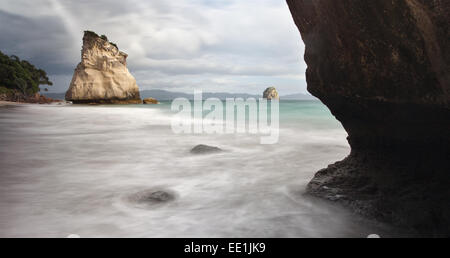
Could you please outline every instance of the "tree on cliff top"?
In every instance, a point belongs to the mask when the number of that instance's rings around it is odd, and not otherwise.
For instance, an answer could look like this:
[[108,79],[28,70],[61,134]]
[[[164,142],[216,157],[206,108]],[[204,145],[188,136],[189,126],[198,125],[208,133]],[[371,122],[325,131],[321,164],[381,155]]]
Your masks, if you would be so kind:
[[107,36],[103,34],[100,37],[96,32],[88,30],[87,30],[85,31],[84,32],[85,36],[101,38],[103,40],[110,43],[110,44],[114,46],[118,49],[118,48],[117,44],[113,43],[114,42],[109,41]]
[[32,95],[40,91],[39,85],[47,85],[51,86],[53,83],[49,79],[45,71],[37,68],[26,60],[21,60],[16,56],[12,56],[10,57],[4,54],[0,50],[0,86],[1,92],[9,91],[11,92],[18,91],[25,95]]

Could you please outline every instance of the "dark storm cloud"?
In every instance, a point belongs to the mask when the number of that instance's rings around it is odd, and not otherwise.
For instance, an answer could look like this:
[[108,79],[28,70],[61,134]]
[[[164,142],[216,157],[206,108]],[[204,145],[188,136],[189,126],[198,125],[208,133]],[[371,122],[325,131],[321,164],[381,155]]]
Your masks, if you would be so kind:
[[[63,91],[68,87],[73,70],[80,59],[81,40],[84,29],[107,35],[110,40],[118,44],[120,49],[129,54],[128,62],[130,71],[134,74],[141,88],[179,87],[184,89],[183,85],[200,85],[204,90],[213,91],[219,88],[223,91],[242,91],[246,89],[259,91],[259,87],[264,88],[269,82],[293,92],[304,91],[304,72],[305,66],[302,60],[302,47],[300,37],[294,25],[287,6],[283,0],[181,0],[171,1],[149,0],[131,0],[127,1],[111,0],[36,0],[32,1],[20,0],[1,0],[0,11],[0,32],[2,36],[0,43],[0,50],[27,59],[47,71],[56,82],[52,91]],[[300,87],[295,88],[296,81]]]
[[49,16],[45,17],[30,18],[6,12],[0,10],[0,35],[2,35],[2,39],[0,42],[0,50],[9,55],[16,55],[23,59],[27,59],[41,68],[53,74],[66,74],[72,72],[74,61],[69,59],[72,49],[68,47],[66,41],[68,35],[61,21],[56,17]]

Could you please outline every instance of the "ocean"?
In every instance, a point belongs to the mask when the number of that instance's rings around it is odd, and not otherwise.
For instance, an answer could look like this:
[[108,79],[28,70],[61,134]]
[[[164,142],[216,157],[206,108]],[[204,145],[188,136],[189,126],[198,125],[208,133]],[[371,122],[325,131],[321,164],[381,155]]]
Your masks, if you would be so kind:
[[[158,105],[102,106],[50,105],[0,106],[0,237],[66,237],[73,234],[82,237],[366,237],[371,234],[393,236],[393,230],[385,225],[366,220],[342,207],[304,194],[307,184],[317,171],[346,157],[350,150],[346,138],[346,132],[325,106],[317,101],[280,101],[280,130],[278,144],[260,145],[260,136],[246,133],[234,134],[174,134],[171,128],[171,102],[163,102]],[[190,150],[199,143],[222,148],[223,152],[206,155],[191,155]],[[170,198],[144,203],[147,193],[166,193]]]

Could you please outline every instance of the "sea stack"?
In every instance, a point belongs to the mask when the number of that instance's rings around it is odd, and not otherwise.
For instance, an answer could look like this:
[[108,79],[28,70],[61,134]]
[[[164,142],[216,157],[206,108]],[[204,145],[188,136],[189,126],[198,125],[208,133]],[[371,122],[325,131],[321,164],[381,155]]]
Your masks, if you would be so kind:
[[106,36],[99,36],[95,33],[90,31],[84,31],[83,44],[81,55],[81,61],[76,68],[69,88],[65,95],[66,100],[71,101],[75,104],[141,104],[139,89],[134,78],[127,69],[126,62],[127,54],[120,51],[114,43],[109,42]]
[[274,99],[275,100],[279,100],[279,96],[277,91],[275,87],[270,87],[266,89],[263,94],[263,98],[270,100]]
[[346,159],[318,172],[308,187],[309,193],[345,204],[358,212],[380,220],[403,226],[429,236],[450,236],[450,46],[449,42],[450,2],[446,0],[382,0],[372,1],[350,0],[287,0],[293,17],[305,44],[305,60],[308,66],[306,73],[308,90],[326,104],[348,133],[348,141],[351,147],[351,153]]

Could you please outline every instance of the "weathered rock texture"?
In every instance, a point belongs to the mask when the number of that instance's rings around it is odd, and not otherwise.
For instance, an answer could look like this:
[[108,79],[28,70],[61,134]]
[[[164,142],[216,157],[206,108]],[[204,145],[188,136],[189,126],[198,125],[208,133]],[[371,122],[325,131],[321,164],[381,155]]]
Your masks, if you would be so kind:
[[275,87],[270,87],[266,89],[263,93],[263,98],[270,100],[274,99],[279,100],[279,95]]
[[437,236],[448,236],[450,232],[450,57],[450,1],[441,0],[286,0],[306,46],[305,57],[308,67],[306,74],[309,91],[327,105],[349,134],[348,140],[353,151],[346,159],[318,172],[308,187],[310,193],[333,200],[339,200],[366,215],[411,228],[420,233]]
[[140,96],[139,89],[134,78],[127,69],[126,62],[127,54],[122,52],[113,44],[91,32],[86,31],[83,38],[83,44],[81,56],[81,61],[76,68],[69,88],[66,94],[66,99],[76,104],[90,103],[109,104],[135,104],[142,103]]

